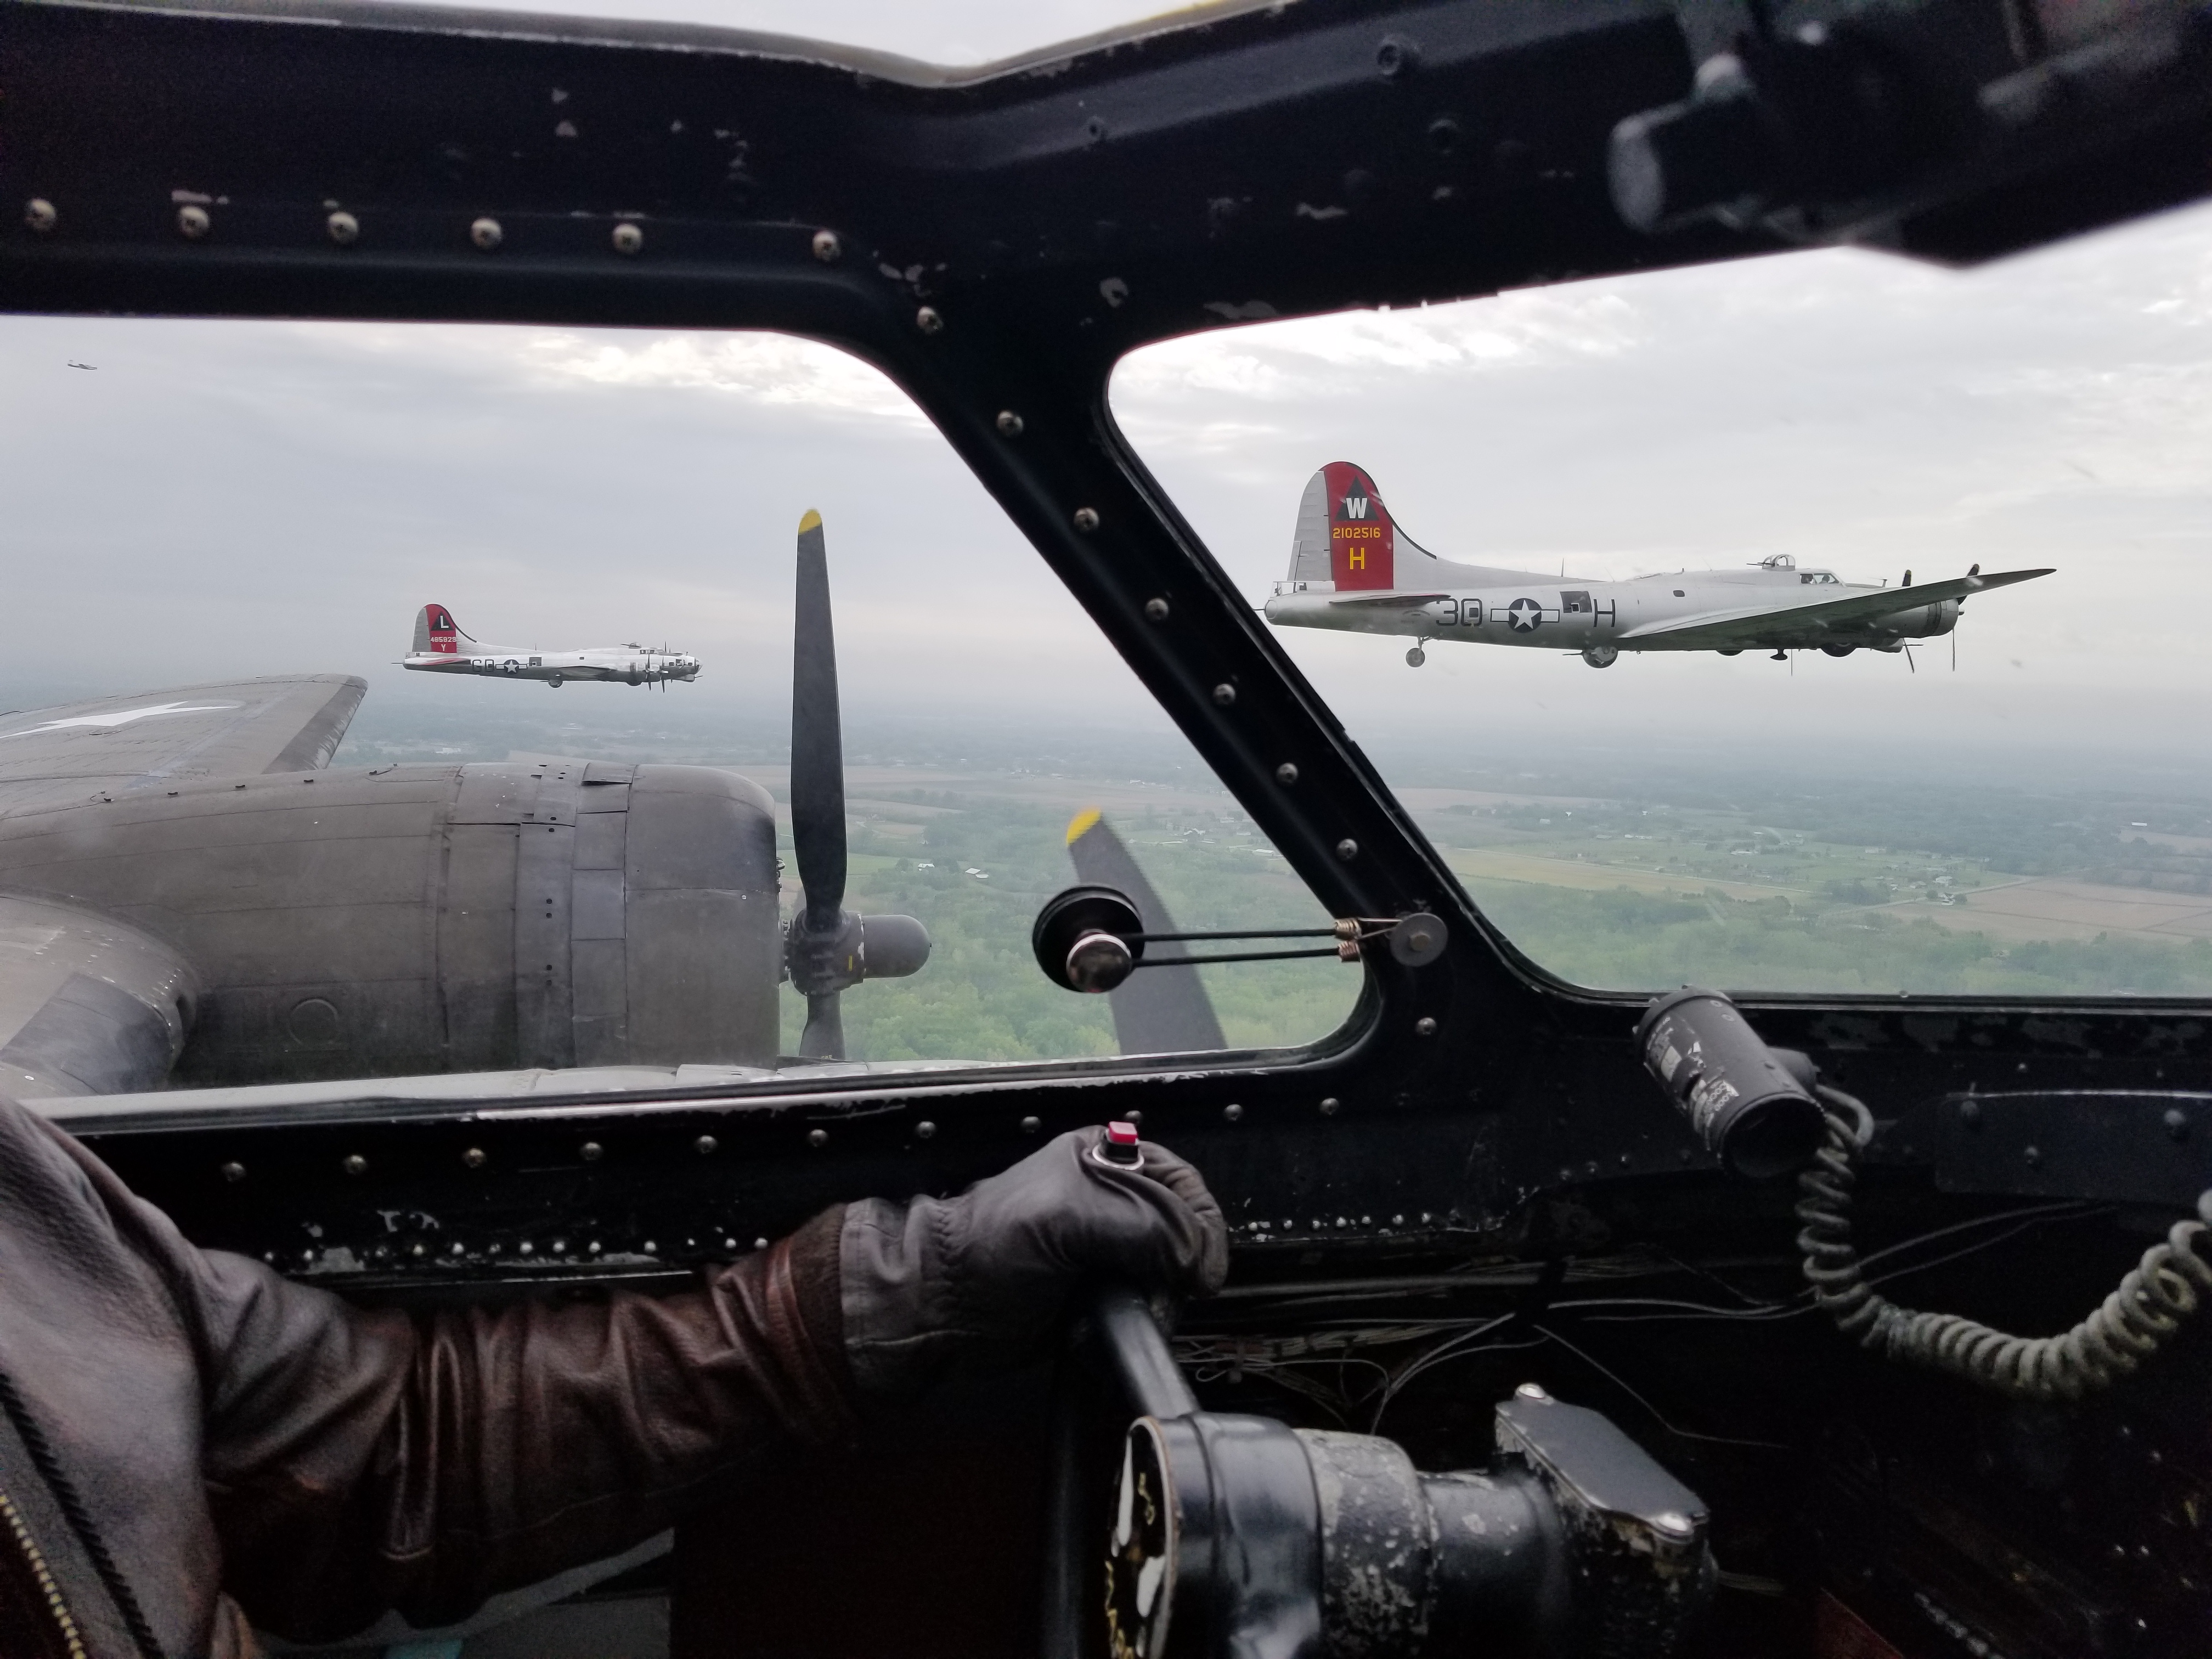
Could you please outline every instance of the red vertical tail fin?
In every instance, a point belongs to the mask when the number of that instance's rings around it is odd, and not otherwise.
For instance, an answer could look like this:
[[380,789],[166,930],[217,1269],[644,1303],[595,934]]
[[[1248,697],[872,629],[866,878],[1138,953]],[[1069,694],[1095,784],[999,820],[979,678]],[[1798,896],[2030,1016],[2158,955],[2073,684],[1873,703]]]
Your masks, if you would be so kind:
[[1350,463],[1329,462],[1322,470],[1328,526],[1331,578],[1338,589],[1389,589],[1395,586],[1395,525],[1364,470]]
[[416,618],[411,650],[414,654],[459,654],[459,638],[463,637],[447,607],[434,603],[422,607]]

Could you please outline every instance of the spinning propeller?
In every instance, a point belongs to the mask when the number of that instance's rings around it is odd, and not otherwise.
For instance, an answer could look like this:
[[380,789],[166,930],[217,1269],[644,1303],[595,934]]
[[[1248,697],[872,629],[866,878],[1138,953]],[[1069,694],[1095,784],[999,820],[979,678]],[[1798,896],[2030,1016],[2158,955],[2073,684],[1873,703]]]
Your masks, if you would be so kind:
[[799,1048],[802,1059],[842,1060],[845,1048],[839,997],[863,979],[910,975],[926,963],[932,944],[920,921],[900,915],[860,915],[842,908],[847,878],[846,811],[839,694],[824,537],[819,513],[810,510],[801,520],[798,537],[790,793],[793,843],[804,901],[787,928],[785,959],[789,981],[807,998],[808,1015]]

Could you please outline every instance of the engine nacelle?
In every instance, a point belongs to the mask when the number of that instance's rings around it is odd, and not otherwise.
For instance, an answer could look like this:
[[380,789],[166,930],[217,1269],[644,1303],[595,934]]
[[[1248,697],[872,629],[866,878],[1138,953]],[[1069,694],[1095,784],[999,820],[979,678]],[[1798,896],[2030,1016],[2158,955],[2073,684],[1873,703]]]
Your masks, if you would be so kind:
[[1884,615],[1874,626],[1877,633],[1896,637],[1916,638],[1939,636],[1951,632],[1958,623],[1961,601],[1951,598]]
[[547,762],[390,767],[215,780],[0,820],[0,890],[53,898],[121,923],[167,948],[196,988],[197,1005],[174,1077],[200,1085],[465,1071],[634,1064],[773,1064],[778,1050],[778,983],[782,954],[773,799],[750,780],[714,767]]

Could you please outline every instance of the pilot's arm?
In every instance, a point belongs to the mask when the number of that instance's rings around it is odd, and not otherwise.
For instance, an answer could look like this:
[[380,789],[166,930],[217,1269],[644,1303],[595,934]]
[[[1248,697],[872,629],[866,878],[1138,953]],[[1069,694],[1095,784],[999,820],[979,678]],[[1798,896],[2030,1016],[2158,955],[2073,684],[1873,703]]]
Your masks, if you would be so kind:
[[1141,1173],[1090,1158],[1097,1131],[1068,1134],[953,1200],[867,1200],[828,1211],[787,1238],[708,1275],[698,1290],[657,1299],[632,1293],[490,1310],[368,1314],[234,1256],[192,1252],[199,1316],[214,1346],[204,1462],[227,1589],[260,1626],[297,1639],[346,1635],[394,1607],[419,1627],[465,1617],[486,1595],[617,1553],[653,1534],[708,1492],[738,1486],[749,1455],[781,1437],[836,1442],[872,1401],[915,1394],[943,1371],[1018,1363],[1055,1326],[1080,1280],[1108,1275],[1190,1294],[1218,1287],[1226,1267],[1221,1214],[1194,1169],[1162,1148],[1147,1146]]

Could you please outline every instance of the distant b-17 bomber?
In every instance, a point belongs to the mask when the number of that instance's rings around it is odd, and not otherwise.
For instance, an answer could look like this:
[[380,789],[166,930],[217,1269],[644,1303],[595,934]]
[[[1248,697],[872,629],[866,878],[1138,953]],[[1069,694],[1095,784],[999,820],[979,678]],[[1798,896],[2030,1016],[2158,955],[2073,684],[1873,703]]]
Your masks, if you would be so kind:
[[1263,611],[1273,624],[1413,636],[1407,663],[1421,666],[1428,641],[1443,640],[1577,652],[1592,667],[1609,667],[1624,652],[1771,650],[1778,661],[1801,648],[1843,658],[1863,647],[1894,653],[1911,641],[1952,633],[1967,596],[2052,574],[2051,568],[1983,574],[1978,563],[1963,577],[1914,586],[1909,569],[1900,588],[1844,582],[1832,571],[1799,568],[1792,555],[1777,554],[1747,567],[1563,586],[1567,578],[1445,561],[1425,550],[1398,527],[1363,469],[1334,461],[1313,474],[1299,505],[1289,576],[1277,584]]
[[678,680],[695,681],[702,665],[696,655],[647,647],[635,643],[558,651],[483,645],[459,629],[448,608],[434,603],[424,605],[417,614],[411,648],[401,665],[406,669],[430,672],[501,676],[542,681],[556,689],[568,679],[619,682],[635,686]]

